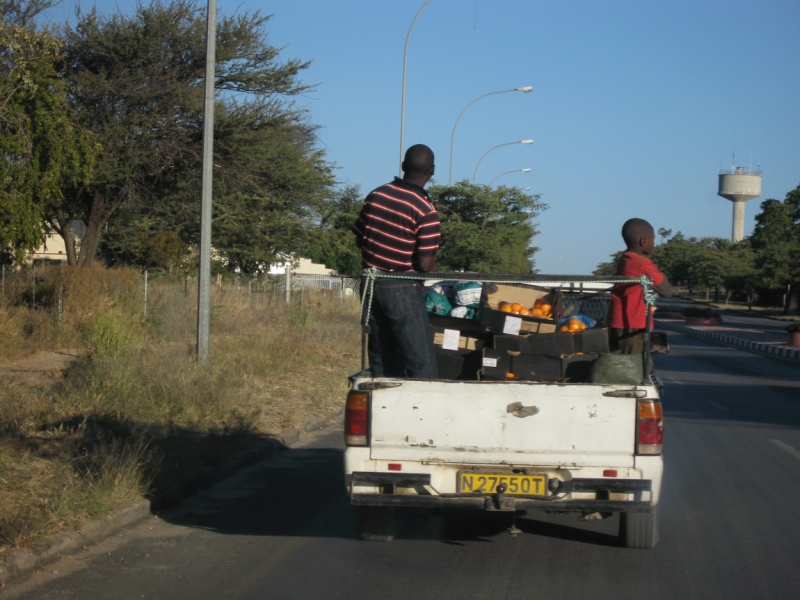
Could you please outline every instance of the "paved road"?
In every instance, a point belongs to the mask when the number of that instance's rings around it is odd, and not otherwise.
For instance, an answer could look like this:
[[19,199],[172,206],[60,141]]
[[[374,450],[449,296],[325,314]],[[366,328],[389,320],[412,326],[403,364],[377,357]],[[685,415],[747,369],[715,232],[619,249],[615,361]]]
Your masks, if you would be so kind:
[[[754,311],[752,315],[744,311],[728,311],[722,310],[723,322],[721,327],[707,327],[710,329],[722,331],[726,330],[726,334],[764,343],[777,343],[785,346],[787,338],[785,328],[787,323],[783,321],[760,316]],[[690,306],[699,307],[696,303],[680,298],[674,297],[669,299],[658,299],[658,306],[665,309],[682,310]]]
[[666,460],[660,544],[653,550],[628,550],[616,545],[617,517],[598,523],[581,523],[574,517],[531,513],[517,522],[525,533],[514,539],[504,532],[509,516],[480,514],[472,521],[461,515],[406,519],[399,539],[389,544],[359,542],[354,535],[354,518],[341,482],[341,432],[332,427],[311,443],[243,471],[234,478],[185,503],[179,511],[154,519],[104,542],[76,557],[68,558],[0,592],[0,598],[99,599],[126,598],[434,598],[632,598],[752,598],[800,598],[800,514],[800,366],[677,335],[671,335],[672,354],[655,358],[666,385]]

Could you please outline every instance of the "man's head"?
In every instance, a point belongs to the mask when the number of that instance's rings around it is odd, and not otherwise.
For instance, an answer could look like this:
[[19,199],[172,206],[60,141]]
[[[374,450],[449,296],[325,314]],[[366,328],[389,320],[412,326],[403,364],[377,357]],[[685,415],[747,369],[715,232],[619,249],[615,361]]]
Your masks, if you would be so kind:
[[648,256],[653,252],[654,247],[655,233],[653,227],[645,220],[638,218],[632,218],[625,222],[622,229],[622,236],[629,251]]
[[423,186],[434,175],[434,153],[430,148],[422,144],[417,144],[408,148],[403,161],[402,166],[404,174],[404,180]]

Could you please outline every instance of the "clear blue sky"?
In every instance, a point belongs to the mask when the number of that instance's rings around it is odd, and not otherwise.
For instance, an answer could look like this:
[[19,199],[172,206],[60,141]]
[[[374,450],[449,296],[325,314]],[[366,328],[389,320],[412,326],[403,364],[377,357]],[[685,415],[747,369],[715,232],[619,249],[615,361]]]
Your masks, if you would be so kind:
[[[502,172],[530,167],[532,172],[505,175],[495,183],[531,188],[551,207],[536,219],[541,233],[535,239],[537,268],[544,273],[576,273],[588,273],[622,246],[619,229],[633,215],[689,236],[731,237],[732,204],[717,196],[717,171],[732,166],[731,152],[736,151],[736,164],[763,168],[762,197],[747,204],[745,234],[749,235],[761,200],[781,199],[800,183],[800,3],[796,0],[665,1],[633,0],[432,0],[415,24],[408,54],[405,144],[426,143],[437,153],[437,182],[447,183],[452,129],[460,112],[474,99],[487,92],[531,85],[535,91],[492,95],[474,104],[460,121],[455,139],[454,180],[470,179],[481,155],[497,144],[531,138],[535,144],[507,146],[491,152],[479,167],[477,182],[487,183]],[[217,0],[222,14],[258,9],[273,16],[268,25],[270,43],[285,47],[282,56],[314,61],[301,79],[319,87],[299,100],[320,127],[320,140],[342,183],[359,185],[364,194],[398,173],[403,49],[410,24],[425,0]],[[131,10],[132,0],[97,0],[99,11]],[[69,0],[51,12],[56,23],[65,20],[73,3]],[[84,10],[94,2],[83,0]]]

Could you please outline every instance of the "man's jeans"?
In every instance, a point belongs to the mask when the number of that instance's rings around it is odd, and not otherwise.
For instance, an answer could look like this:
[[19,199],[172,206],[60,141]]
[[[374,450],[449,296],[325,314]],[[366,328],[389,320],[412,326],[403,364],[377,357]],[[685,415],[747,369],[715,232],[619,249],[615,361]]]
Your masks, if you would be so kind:
[[369,363],[375,377],[405,377],[421,379],[435,379],[438,375],[432,330],[429,323],[422,286],[418,281],[377,278],[374,284],[372,306],[369,320],[370,330],[368,345]]

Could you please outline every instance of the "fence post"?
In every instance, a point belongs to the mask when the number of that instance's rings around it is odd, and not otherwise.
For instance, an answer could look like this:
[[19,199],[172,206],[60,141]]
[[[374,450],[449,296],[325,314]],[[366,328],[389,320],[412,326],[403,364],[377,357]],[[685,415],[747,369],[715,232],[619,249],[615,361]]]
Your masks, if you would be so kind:
[[148,272],[146,268],[144,271],[144,299],[143,297],[144,305],[144,316],[147,317],[147,305],[148,283]]
[[33,260],[32,263],[33,280],[32,287],[32,308],[35,308],[36,302],[36,279],[35,260]]
[[287,261],[285,265],[285,300],[287,303],[290,302],[291,296],[291,264]]
[[251,277],[248,281],[248,299],[247,306],[249,310],[251,307],[252,285],[252,279]]
[[5,301],[5,265],[2,265],[2,300]]
[[62,260],[60,269],[59,286],[58,300],[57,309],[57,324],[59,328],[61,327],[63,318],[63,304],[64,286],[63,279],[64,263]]

